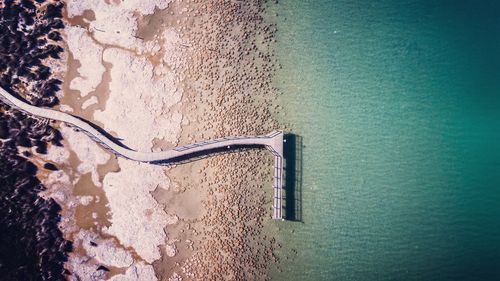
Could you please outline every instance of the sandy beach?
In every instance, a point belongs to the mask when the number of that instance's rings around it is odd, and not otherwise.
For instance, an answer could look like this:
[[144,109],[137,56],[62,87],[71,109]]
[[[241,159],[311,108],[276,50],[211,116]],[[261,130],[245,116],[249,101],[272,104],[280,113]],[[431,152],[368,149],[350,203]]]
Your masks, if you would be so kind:
[[424,280],[428,281],[500,280],[500,123],[499,36],[490,36],[500,29],[500,1],[394,1],[316,0],[312,1],[220,0],[1,0],[0,13],[0,280],[142,281],[169,280]]
[[[142,151],[158,151],[207,139],[235,135],[253,135],[264,134],[279,128],[272,116],[278,109],[274,105],[278,92],[270,85],[275,65],[272,50],[274,26],[264,20],[266,2],[175,1],[167,0],[133,1],[70,0],[65,2],[61,12],[64,25],[61,34],[62,53],[56,63],[62,83],[55,108],[84,118],[97,124],[127,145]],[[65,240],[70,241],[72,248],[64,265],[66,279],[75,280],[266,280],[269,269],[278,265],[274,252],[279,245],[274,237],[278,227],[271,219],[271,177],[273,158],[267,150],[252,150],[220,155],[185,164],[167,167],[141,163],[119,158],[105,150],[85,135],[63,124],[53,123],[62,137],[61,145],[47,144],[47,153],[32,156],[31,161],[40,168],[49,163],[58,169],[40,169],[36,174],[46,189],[37,194],[46,200],[53,200],[61,207],[59,227]]]

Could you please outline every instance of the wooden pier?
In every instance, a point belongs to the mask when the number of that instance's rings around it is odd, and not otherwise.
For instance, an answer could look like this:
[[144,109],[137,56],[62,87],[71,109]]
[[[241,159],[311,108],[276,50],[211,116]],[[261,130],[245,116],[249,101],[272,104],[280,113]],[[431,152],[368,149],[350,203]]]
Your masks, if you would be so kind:
[[192,158],[194,159],[204,155],[208,155],[227,150],[243,148],[265,147],[273,153],[275,159],[274,164],[273,189],[273,219],[283,219],[282,210],[283,150],[283,131],[274,131],[266,135],[252,136],[234,136],[217,139],[203,141],[158,152],[142,152],[130,149],[101,128],[88,121],[70,114],[46,108],[38,107],[29,104],[21,98],[15,96],[9,93],[0,87],[0,100],[18,110],[37,117],[64,122],[69,126],[81,131],[87,135],[102,146],[118,156],[137,161],[160,165],[169,165],[183,163],[187,159]]

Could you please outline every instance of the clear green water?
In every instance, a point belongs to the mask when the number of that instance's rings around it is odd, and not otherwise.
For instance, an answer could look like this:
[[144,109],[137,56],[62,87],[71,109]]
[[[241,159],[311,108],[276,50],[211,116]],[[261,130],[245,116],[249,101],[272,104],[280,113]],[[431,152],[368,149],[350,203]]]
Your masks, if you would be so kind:
[[[276,79],[276,84],[284,93],[281,101],[286,113],[284,123],[289,123],[292,131],[303,137],[302,182],[302,222],[284,222],[281,226],[283,272],[272,275],[276,280],[500,280],[500,1],[408,1],[394,0],[366,1],[316,0],[312,1],[284,0],[274,6],[278,15],[278,58],[283,66]],[[286,260],[293,248],[298,252],[295,258]]]

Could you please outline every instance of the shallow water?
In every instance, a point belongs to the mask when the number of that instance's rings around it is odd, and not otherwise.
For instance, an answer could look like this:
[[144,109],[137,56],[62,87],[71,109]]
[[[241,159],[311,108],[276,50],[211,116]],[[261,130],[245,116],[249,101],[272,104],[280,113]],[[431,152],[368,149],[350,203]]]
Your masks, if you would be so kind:
[[500,69],[500,1],[362,1],[279,1],[273,9],[278,13],[277,47],[279,60],[283,67],[276,76],[276,85],[284,92],[281,102],[287,115],[281,120],[303,139],[301,221],[282,223],[282,273],[274,272],[275,280],[500,280],[500,203],[500,86],[498,80]]

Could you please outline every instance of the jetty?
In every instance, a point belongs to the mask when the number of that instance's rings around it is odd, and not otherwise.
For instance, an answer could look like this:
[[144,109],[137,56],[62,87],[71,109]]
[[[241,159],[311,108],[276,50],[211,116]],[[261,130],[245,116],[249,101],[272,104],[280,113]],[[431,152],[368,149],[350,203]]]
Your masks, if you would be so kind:
[[69,126],[84,133],[103,147],[117,156],[136,161],[160,165],[171,165],[184,163],[191,159],[199,159],[210,155],[228,151],[249,148],[267,148],[274,156],[273,197],[273,219],[283,219],[282,211],[283,147],[283,131],[274,131],[266,135],[250,136],[230,136],[222,138],[208,140],[157,152],[143,152],[134,150],[128,147],[98,126],[82,118],[63,112],[47,108],[34,106],[28,103],[21,97],[15,96],[0,87],[0,100],[6,104],[24,113],[41,118],[63,122]]

